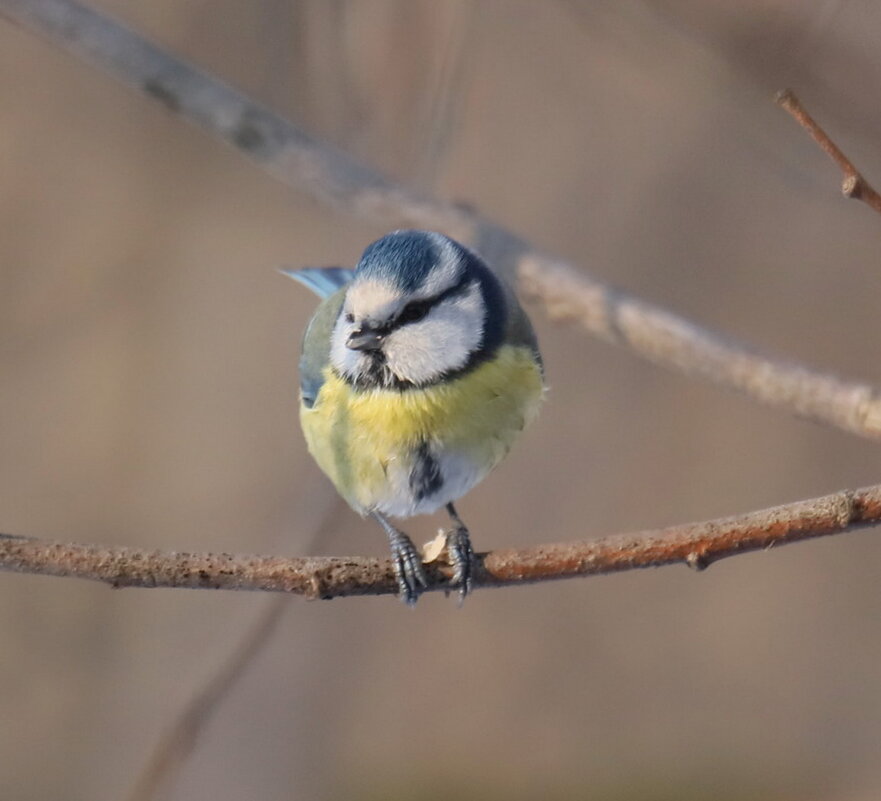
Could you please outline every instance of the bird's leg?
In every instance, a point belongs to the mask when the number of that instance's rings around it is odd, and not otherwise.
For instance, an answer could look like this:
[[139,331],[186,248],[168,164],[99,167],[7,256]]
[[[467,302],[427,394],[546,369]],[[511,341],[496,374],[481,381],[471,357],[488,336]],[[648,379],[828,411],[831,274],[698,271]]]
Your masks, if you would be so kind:
[[474,554],[470,539],[469,531],[458,515],[453,503],[447,503],[446,509],[455,527],[447,535],[447,548],[450,564],[453,570],[452,584],[458,587],[460,603],[472,590],[472,571]]
[[419,551],[407,535],[396,528],[381,514],[375,511],[370,514],[384,529],[388,537],[391,550],[393,565],[399,588],[399,595],[402,601],[411,606],[415,604],[419,596],[428,585],[428,580],[424,571],[421,555]]

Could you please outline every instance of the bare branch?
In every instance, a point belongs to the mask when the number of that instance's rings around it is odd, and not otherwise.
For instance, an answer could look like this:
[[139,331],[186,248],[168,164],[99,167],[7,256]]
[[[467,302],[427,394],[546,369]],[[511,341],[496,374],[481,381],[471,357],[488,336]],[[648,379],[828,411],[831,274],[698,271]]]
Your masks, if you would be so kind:
[[758,354],[747,346],[702,328],[663,309],[617,291],[575,271],[571,266],[540,255],[524,254],[519,264],[520,290],[524,297],[542,300],[551,319],[573,321],[591,333],[611,343],[622,345],[657,364],[705,379],[722,387],[736,390],[763,404],[871,439],[881,439],[881,402],[878,391],[869,385],[850,382],[797,365]]
[[[600,574],[680,563],[699,569],[728,556],[852,530],[881,522],[881,485],[855,491],[847,491],[738,516],[641,533],[612,536],[592,541],[581,541],[493,551],[477,556],[474,587],[496,587]],[[0,570],[91,579],[121,587],[217,589],[289,592],[311,599],[396,593],[397,587],[390,561],[363,557],[291,557],[150,551],[119,547],[60,543],[0,534]],[[433,563],[426,565],[431,590],[448,590],[451,571],[445,564]]]
[[861,200],[877,212],[881,214],[881,197],[856,168],[850,160],[805,109],[792,90],[787,89],[777,93],[776,102],[794,118],[810,135],[820,147],[839,167],[843,171],[842,192],[846,197]]
[[[586,331],[627,348],[660,365],[698,376],[771,406],[870,439],[881,440],[881,395],[874,387],[848,381],[754,353],[746,347],[642,301],[631,298],[538,251],[509,232],[465,208],[426,197],[390,181],[324,143],[311,138],[295,126],[217,80],[176,59],[119,24],[69,0],[0,0],[0,14],[90,61],[124,83],[153,98],[218,139],[226,141],[279,180],[332,207],[394,225],[407,224],[440,229],[463,241],[475,243],[498,267],[516,276],[522,293],[545,305],[555,318],[577,320]],[[857,179],[858,192],[866,192],[865,183]]]
[[466,212],[405,188],[364,167],[342,151],[314,138],[233,88],[169,54],[112,19],[70,0],[1,0],[0,14],[104,70],[122,83],[160,102],[170,111],[199,126],[211,136],[233,146],[272,176],[311,195],[317,201],[348,213],[381,220],[402,216],[418,225],[443,225],[459,231],[464,239],[473,231]]

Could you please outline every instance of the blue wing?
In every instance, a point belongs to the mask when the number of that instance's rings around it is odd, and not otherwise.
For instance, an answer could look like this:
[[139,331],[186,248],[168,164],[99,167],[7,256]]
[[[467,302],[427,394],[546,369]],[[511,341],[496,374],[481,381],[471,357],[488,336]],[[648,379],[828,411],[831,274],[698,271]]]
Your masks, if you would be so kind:
[[309,267],[294,270],[280,269],[281,273],[295,280],[308,288],[323,299],[307,327],[304,337],[299,367],[300,371],[301,401],[306,408],[312,408],[317,398],[318,393],[324,381],[324,370],[330,359],[330,343],[333,329],[343,301],[343,293],[339,291],[352,281],[355,270],[339,267],[316,268]]
[[354,269],[338,267],[330,267],[320,268],[308,267],[294,270],[280,269],[279,272],[297,281],[315,293],[321,298],[327,298],[351,281],[354,275]]

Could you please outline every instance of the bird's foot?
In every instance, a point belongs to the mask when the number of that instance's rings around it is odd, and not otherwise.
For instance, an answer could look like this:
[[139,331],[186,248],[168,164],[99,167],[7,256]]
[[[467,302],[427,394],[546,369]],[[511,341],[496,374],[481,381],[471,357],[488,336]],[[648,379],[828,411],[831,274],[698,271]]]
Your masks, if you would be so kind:
[[447,535],[447,546],[448,559],[453,571],[451,585],[458,588],[460,606],[472,589],[474,554],[470,539],[469,531],[459,516],[452,502],[447,504],[446,508],[454,527]]
[[400,599],[409,606],[415,605],[420,595],[428,585],[428,581],[423,565],[421,553],[406,534],[395,529],[388,532],[394,570],[398,585]]
[[472,589],[472,581],[474,553],[472,547],[468,530],[459,520],[455,527],[447,533],[446,544],[449,563],[453,571],[451,586],[458,588],[459,601],[460,605]]

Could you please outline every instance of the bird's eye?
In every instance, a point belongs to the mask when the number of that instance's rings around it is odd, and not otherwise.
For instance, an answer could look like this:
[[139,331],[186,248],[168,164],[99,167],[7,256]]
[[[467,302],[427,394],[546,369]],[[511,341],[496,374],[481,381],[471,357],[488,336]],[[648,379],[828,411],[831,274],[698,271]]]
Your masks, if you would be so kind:
[[404,324],[416,322],[424,318],[430,309],[430,303],[423,301],[416,301],[406,305],[395,321],[399,324]]
[[354,323],[354,315],[351,313],[346,313],[345,316],[345,321],[348,323]]

